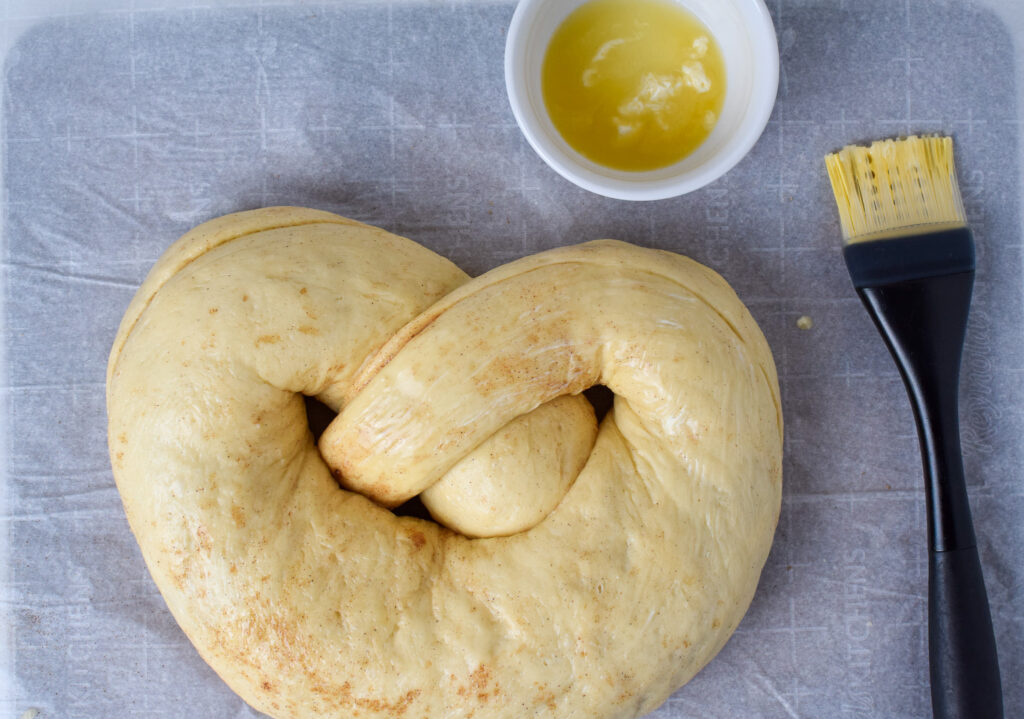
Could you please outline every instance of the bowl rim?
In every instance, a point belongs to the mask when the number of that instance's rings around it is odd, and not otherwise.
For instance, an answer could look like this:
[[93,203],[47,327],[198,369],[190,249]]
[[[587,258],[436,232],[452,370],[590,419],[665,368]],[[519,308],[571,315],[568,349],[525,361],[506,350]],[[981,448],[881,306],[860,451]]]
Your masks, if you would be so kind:
[[[546,138],[539,118],[529,103],[524,54],[529,37],[527,23],[533,20],[542,6],[556,0],[520,0],[513,15],[506,38],[504,61],[504,77],[508,99],[517,124],[529,144],[546,164],[571,183],[596,194],[615,199],[638,201],[667,199],[694,191],[715,181],[739,163],[748,153],[763,133],[773,111],[779,84],[780,61],[775,28],[764,0],[728,0],[745,18],[755,67],[750,102],[738,128],[707,161],[695,168],[666,177],[644,179],[645,173],[636,173],[636,178],[612,177],[599,174],[584,165],[584,158],[561,152]],[[686,0],[671,0],[685,6]]]

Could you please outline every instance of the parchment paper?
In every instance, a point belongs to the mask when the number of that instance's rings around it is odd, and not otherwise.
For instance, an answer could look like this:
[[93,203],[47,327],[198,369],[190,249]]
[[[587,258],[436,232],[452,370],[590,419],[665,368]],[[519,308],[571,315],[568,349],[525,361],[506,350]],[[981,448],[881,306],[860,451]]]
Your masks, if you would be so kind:
[[[133,292],[159,254],[190,226],[223,213],[272,204],[301,204],[335,211],[413,238],[475,273],[544,248],[607,236],[677,251],[713,266],[731,282],[759,320],[776,354],[787,425],[784,502],[777,538],[750,613],[719,657],[657,712],[656,717],[922,717],[930,715],[926,645],[926,558],[922,478],[911,412],[895,367],[850,286],[839,252],[841,235],[821,156],[845,143],[914,132],[945,131],[956,136],[960,181],[978,246],[979,269],[963,369],[962,420],[970,493],[1000,652],[1008,717],[1024,716],[1024,491],[1024,337],[1018,157],[1021,128],[1011,35],[993,13],[961,2],[780,0],[770,3],[781,46],[782,76],[777,108],[760,142],[738,167],[707,189],[676,199],[635,205],[587,194],[558,177],[533,154],[515,126],[505,96],[501,60],[512,4],[284,4],[174,9],[139,0],[126,9],[86,13],[12,0],[5,5],[8,24],[45,9],[56,17],[31,23],[5,57],[3,89],[6,476],[0,522],[4,539],[2,599],[7,663],[0,712],[10,718],[35,707],[41,717],[255,717],[201,660],[171,618],[146,571],[114,488],[105,442],[104,367],[112,337]],[[808,331],[795,324],[805,314],[814,320]]]

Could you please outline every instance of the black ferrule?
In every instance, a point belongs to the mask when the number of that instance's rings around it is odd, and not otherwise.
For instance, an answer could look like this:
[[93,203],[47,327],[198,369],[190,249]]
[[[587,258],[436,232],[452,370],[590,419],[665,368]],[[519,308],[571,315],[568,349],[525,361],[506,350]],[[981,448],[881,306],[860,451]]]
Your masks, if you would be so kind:
[[975,268],[975,254],[973,238],[968,228],[963,227],[937,232],[886,239],[856,242],[846,245],[844,249],[844,256],[855,287],[862,288],[965,272],[973,272]]

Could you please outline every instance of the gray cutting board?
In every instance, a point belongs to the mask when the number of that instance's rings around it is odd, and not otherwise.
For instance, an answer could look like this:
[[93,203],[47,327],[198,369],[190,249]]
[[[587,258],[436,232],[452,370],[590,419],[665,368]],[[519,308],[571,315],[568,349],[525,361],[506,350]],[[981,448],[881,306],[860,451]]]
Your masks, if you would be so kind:
[[[38,23],[17,40],[6,59],[3,104],[5,411],[8,430],[6,497],[0,520],[8,542],[1,610],[11,619],[12,691],[0,710],[8,718],[39,707],[41,717],[255,717],[200,659],[164,608],[126,523],[107,463],[104,404],[104,362],[121,315],[139,282],[165,247],[193,224],[227,212],[273,204],[300,204],[335,211],[413,238],[475,273],[542,249],[606,236],[686,253],[720,271],[748,304],[772,344],[780,374],[787,427],[784,501],[777,539],[750,612],[720,656],[655,714],[659,717],[923,717],[929,714],[926,644],[926,561],[922,481],[911,413],[895,368],[853,293],[839,253],[839,229],[821,156],[850,141],[922,131],[948,131],[956,137],[961,183],[979,249],[979,274],[964,364],[962,415],[968,477],[1006,684],[1007,717],[1024,713],[1024,592],[1024,412],[1024,335],[1018,158],[1021,123],[1013,76],[1013,46],[1006,27],[989,12],[955,2],[778,1],[770,3],[783,57],[778,105],[761,140],[741,164],[713,185],[682,198],[638,205],[591,196],[560,179],[533,154],[514,125],[503,87],[502,52],[512,4],[388,4],[161,10],[72,15]],[[795,326],[802,314],[814,319],[810,331]]]

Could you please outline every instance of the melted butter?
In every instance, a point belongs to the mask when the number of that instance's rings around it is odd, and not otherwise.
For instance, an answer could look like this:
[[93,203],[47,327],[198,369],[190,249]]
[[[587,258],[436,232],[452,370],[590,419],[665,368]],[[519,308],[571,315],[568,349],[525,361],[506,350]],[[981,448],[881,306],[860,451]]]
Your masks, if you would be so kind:
[[695,150],[712,133],[725,97],[725,67],[716,42],[703,24],[684,8],[668,0],[592,0],[573,11],[556,30],[547,49],[542,68],[542,95],[552,122],[568,144],[588,159],[613,169],[633,171],[651,170],[675,163]]

